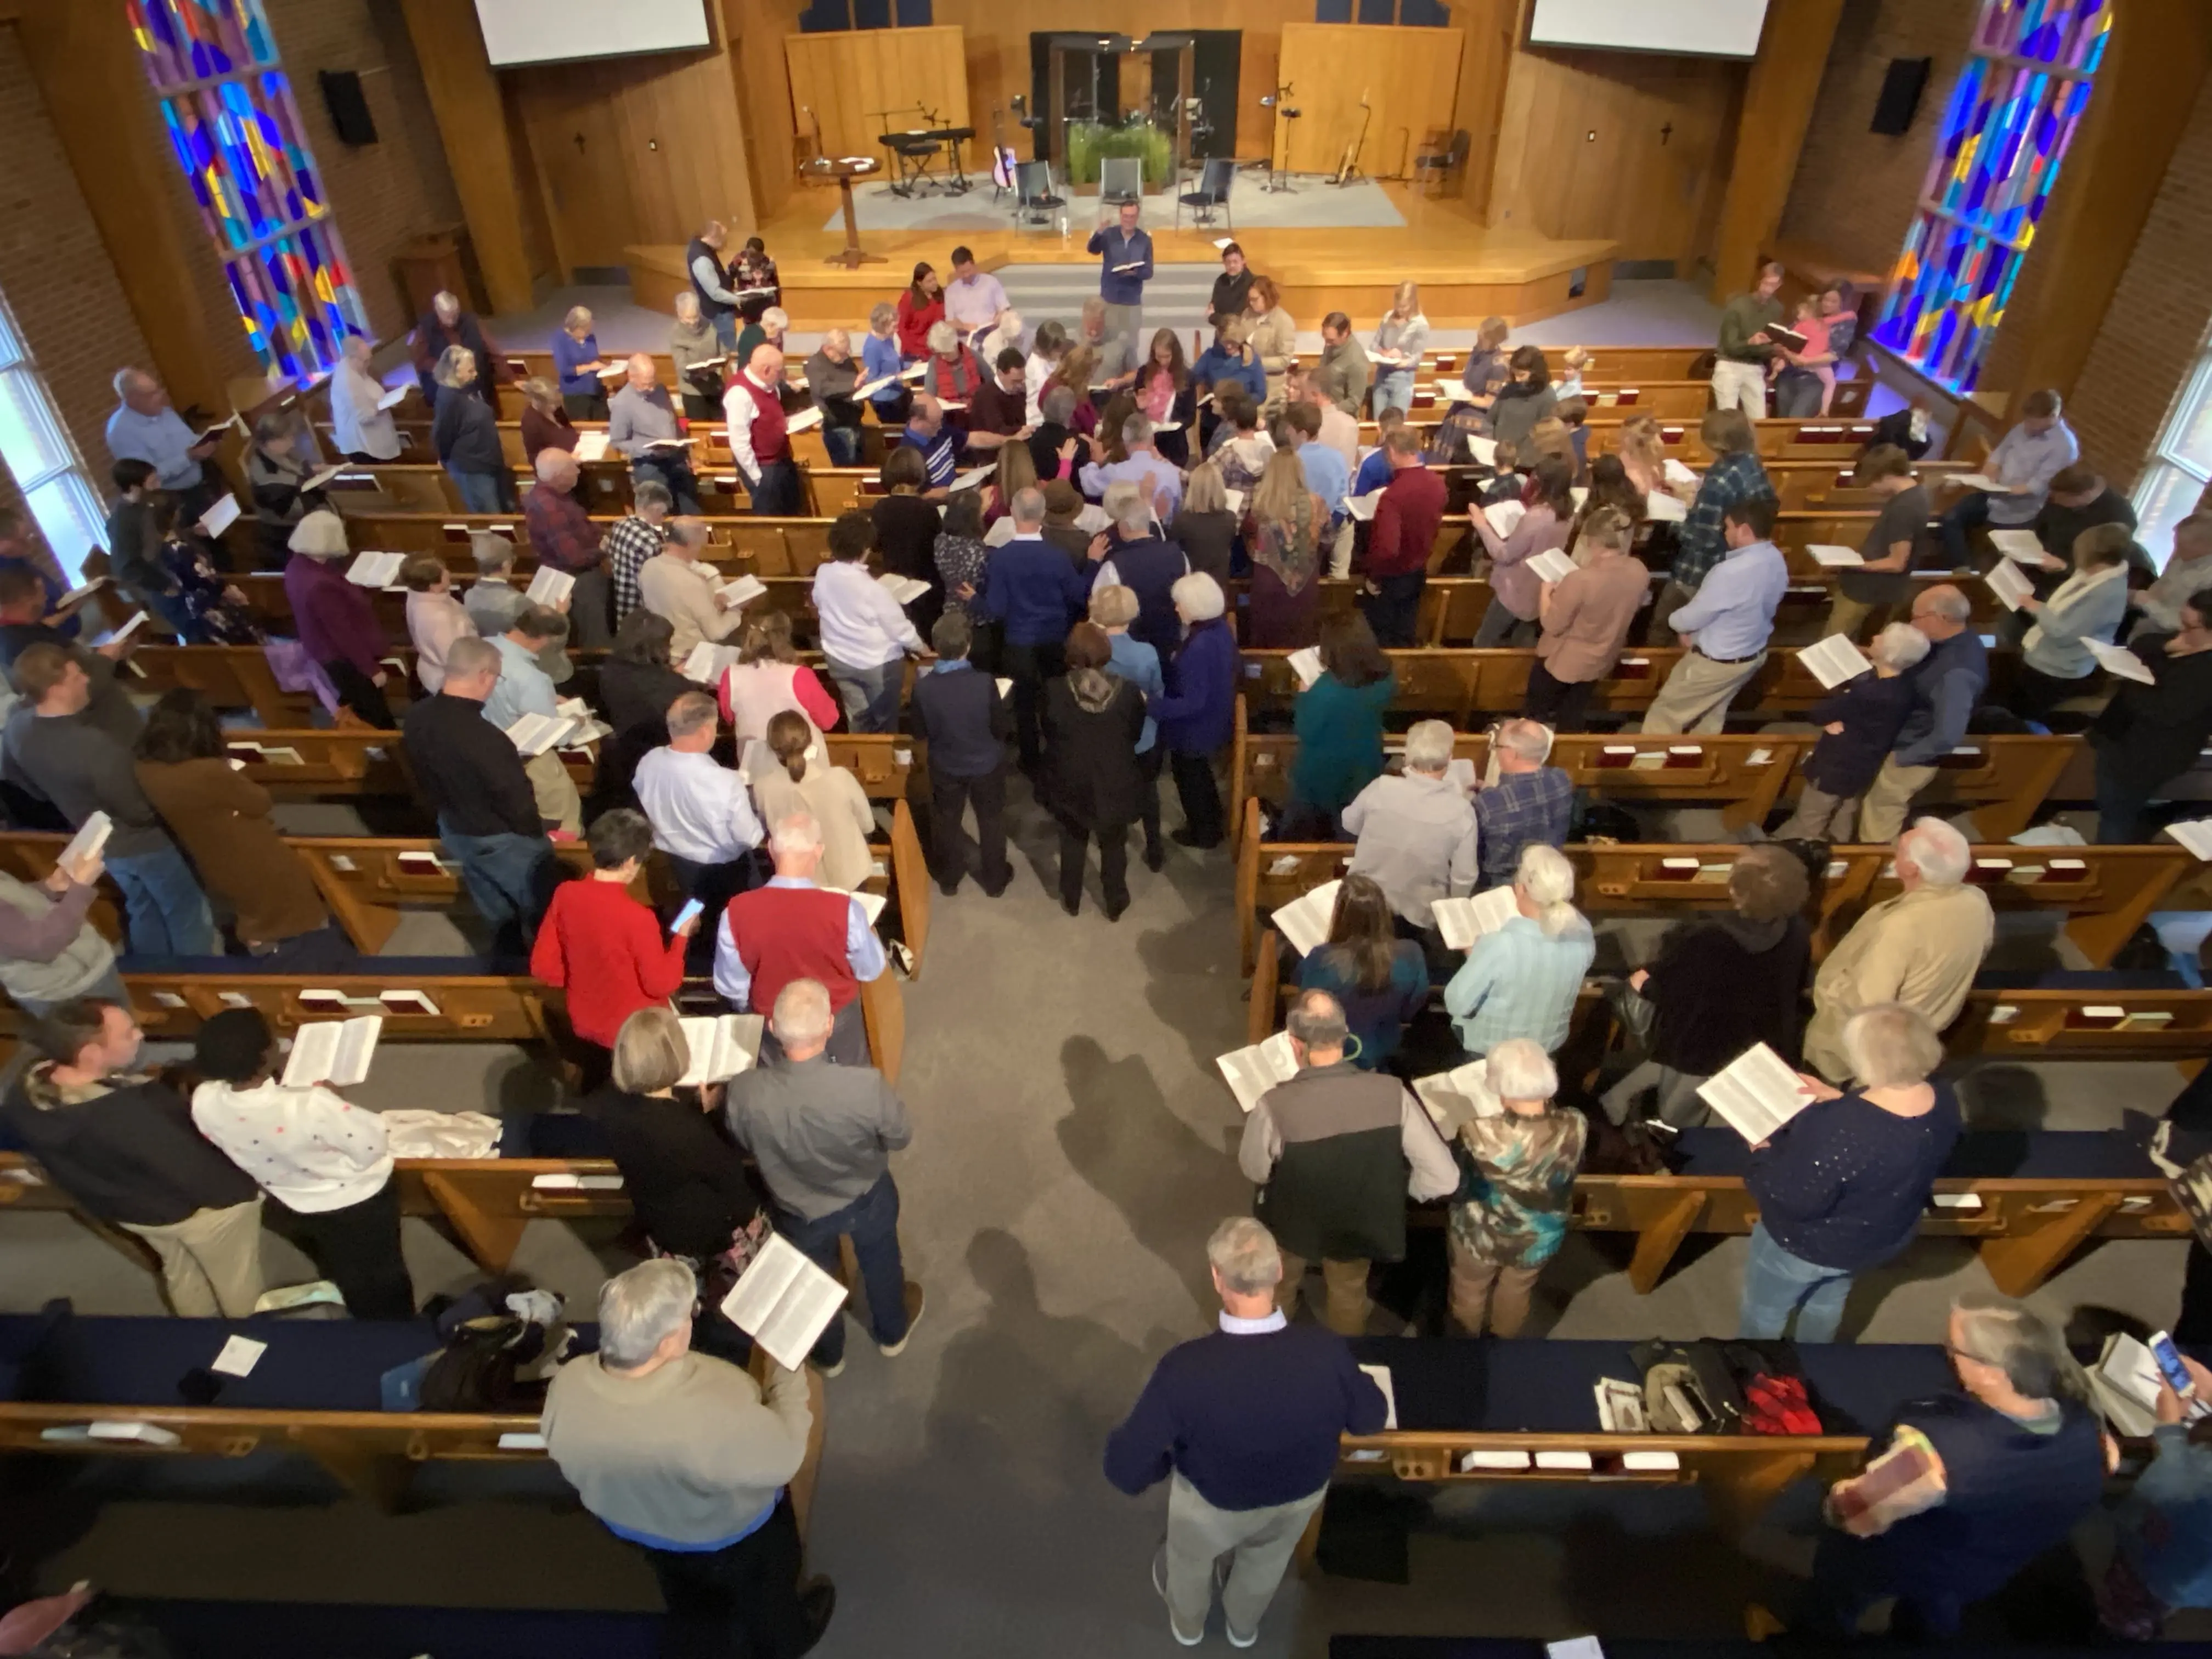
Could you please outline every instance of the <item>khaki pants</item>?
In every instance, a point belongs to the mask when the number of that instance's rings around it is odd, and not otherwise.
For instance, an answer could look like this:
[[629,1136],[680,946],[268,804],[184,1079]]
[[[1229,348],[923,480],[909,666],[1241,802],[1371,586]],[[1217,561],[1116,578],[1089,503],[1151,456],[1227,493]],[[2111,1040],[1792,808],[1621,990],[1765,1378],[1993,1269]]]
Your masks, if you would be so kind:
[[526,760],[525,770],[532,786],[540,818],[544,823],[577,834],[581,833],[580,798],[576,787],[557,750],[549,750]]
[[1717,409],[1736,407],[1753,420],[1764,418],[1767,411],[1767,380],[1764,364],[1717,360],[1711,380]]
[[1529,1314],[1533,1290],[1541,1267],[1500,1266],[1482,1262],[1453,1237],[1448,1243],[1449,1273],[1449,1301],[1453,1322],[1468,1335],[1480,1336],[1487,1313],[1492,1334],[1502,1339],[1518,1336]]
[[1893,756],[1886,760],[1875,782],[1869,787],[1862,806],[1858,832],[1864,844],[1892,842],[1904,828],[1912,797],[1936,776],[1936,767],[1899,766]]
[[1851,1075],[1850,1063],[1841,1044],[1842,1033],[1850,1012],[1817,1004],[1807,1028],[1802,1051],[1807,1066],[1826,1080],[1839,1086],[1847,1085]]
[[1680,659],[1643,720],[1640,730],[1644,734],[1717,733],[1723,730],[1728,707],[1736,691],[1757,673],[1765,659],[1765,651],[1742,662],[1723,664],[1692,649]]
[[265,1287],[260,1254],[262,1196],[228,1208],[199,1210],[179,1223],[160,1226],[119,1224],[127,1231],[144,1240],[159,1255],[171,1310],[179,1318],[249,1317]]
[[1860,806],[1860,796],[1837,797],[1808,784],[1804,785],[1790,818],[1770,837],[1775,840],[1809,839],[1826,841],[1832,845],[1850,843]]
[[1839,592],[1834,596],[1825,625],[1825,633],[1831,635],[1840,635],[1856,642],[1863,639],[1863,632],[1870,618],[1881,622],[1892,607],[1854,599]]
[[1326,1488],[1286,1504],[1246,1510],[1225,1510],[1212,1505],[1179,1472],[1171,1479],[1164,1556],[1164,1579],[1171,1624],[1179,1633],[1202,1634],[1211,1602],[1215,1564],[1225,1555],[1231,1564],[1221,1595],[1228,1629],[1242,1638],[1254,1635],[1309,1522],[1326,1495]]
[[[1367,1290],[1370,1264],[1367,1260],[1343,1261],[1323,1260],[1321,1264],[1326,1287],[1326,1299],[1322,1318],[1328,1328],[1346,1337],[1364,1336],[1370,1304]],[[1283,1273],[1277,1301],[1286,1316],[1295,1313],[1308,1261],[1285,1250],[1281,1254]]]
[[1350,574],[1354,550],[1355,521],[1347,515],[1337,529],[1332,540],[1327,530],[1322,532],[1323,541],[1327,544],[1328,574],[1332,578],[1343,579]]

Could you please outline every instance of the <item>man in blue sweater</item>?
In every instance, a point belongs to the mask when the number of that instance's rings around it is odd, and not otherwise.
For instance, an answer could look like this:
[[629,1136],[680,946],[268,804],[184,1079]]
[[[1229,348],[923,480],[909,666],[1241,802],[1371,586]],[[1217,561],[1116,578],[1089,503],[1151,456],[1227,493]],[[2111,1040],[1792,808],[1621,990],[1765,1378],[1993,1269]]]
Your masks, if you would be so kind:
[[1222,1595],[1228,1640],[1237,1648],[1254,1646],[1259,1622],[1336,1465],[1340,1436],[1376,1434],[1384,1427],[1388,1407],[1379,1387],[1358,1368],[1344,1340],[1317,1326],[1290,1326],[1274,1303],[1283,1261],[1273,1235],[1259,1221],[1242,1217],[1223,1221],[1207,1243],[1212,1280],[1223,1304],[1218,1332],[1182,1344],[1164,1356],[1129,1416],[1108,1438],[1104,1470],[1113,1484],[1133,1496],[1169,1478],[1168,1534],[1152,1564],[1153,1585],[1168,1603],[1171,1632],[1182,1646],[1197,1646],[1203,1639],[1217,1562],[1231,1558]]
[[916,680],[909,709],[913,734],[927,744],[931,793],[931,833],[939,890],[949,897],[956,892],[965,868],[963,817],[969,801],[975,805],[980,858],[979,886],[991,898],[1002,895],[1011,879],[1005,828],[1005,742],[1012,734],[1008,707],[991,678],[974,670],[969,659],[973,628],[964,612],[949,611],[937,620],[931,638],[938,662]]
[[1003,623],[1005,648],[1000,665],[1013,682],[1013,700],[1021,768],[1034,775],[1042,763],[1040,713],[1044,683],[1064,672],[1064,647],[1070,628],[1081,617],[1103,546],[1094,542],[1087,567],[1079,573],[1059,547],[1042,538],[1045,507],[1042,493],[1033,486],[1015,491],[1008,509],[1015,534],[988,557],[980,592],[965,587],[957,596],[970,603],[972,612]]
[[1911,675],[1914,700],[1893,749],[1865,794],[1857,835],[1866,843],[1893,840],[1905,826],[1912,797],[1935,779],[1939,761],[1965,739],[1971,718],[1989,684],[1989,665],[1981,637],[1971,622],[1971,603],[1959,588],[1947,584],[1930,587],[1916,598],[1909,621],[1930,641],[1930,650]]

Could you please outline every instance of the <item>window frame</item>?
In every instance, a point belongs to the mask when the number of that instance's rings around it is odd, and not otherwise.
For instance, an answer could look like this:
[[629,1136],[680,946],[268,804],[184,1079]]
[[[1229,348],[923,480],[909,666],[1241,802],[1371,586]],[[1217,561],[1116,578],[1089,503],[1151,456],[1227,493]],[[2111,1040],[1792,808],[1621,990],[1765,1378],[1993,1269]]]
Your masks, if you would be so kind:
[[[0,419],[0,463],[4,463],[28,514],[64,572],[81,577],[85,556],[106,544],[106,513],[103,500],[93,484],[83,457],[4,294],[0,292],[0,380],[22,389],[20,398],[0,399],[0,412],[20,408],[44,423],[46,433],[33,435],[45,450],[35,470],[22,465],[24,447],[11,420]],[[60,457],[58,465],[45,464],[53,453]]]

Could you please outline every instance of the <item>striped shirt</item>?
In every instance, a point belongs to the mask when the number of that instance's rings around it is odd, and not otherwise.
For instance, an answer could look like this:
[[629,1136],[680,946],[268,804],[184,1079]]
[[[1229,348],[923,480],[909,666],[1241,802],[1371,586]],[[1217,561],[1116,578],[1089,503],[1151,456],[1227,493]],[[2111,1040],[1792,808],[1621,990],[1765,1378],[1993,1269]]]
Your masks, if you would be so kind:
[[1520,915],[1496,932],[1478,939],[1445,989],[1445,1001],[1467,1051],[1480,1056],[1509,1038],[1528,1037],[1553,1052],[1566,1040],[1578,992],[1594,957],[1594,935],[1588,921],[1579,916],[1557,937],[1547,936],[1536,921]]

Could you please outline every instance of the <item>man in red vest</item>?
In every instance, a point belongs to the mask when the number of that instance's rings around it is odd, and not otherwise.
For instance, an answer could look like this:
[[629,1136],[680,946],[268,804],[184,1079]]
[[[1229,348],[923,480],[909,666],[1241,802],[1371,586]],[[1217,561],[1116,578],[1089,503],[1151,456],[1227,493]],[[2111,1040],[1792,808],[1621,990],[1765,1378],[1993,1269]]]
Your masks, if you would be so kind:
[[727,442],[747,487],[754,515],[794,517],[801,511],[799,479],[780,397],[785,370],[784,354],[772,344],[757,345],[743,370],[732,375],[725,391],[724,405]]
[[[823,851],[821,827],[811,815],[799,811],[773,824],[769,843],[776,874],[763,886],[731,899],[718,929],[714,972],[714,987],[738,1012],[771,1012],[784,986],[800,979],[819,981],[830,994],[834,1022],[826,1053],[836,1063],[869,1065],[867,1039],[859,998],[860,984],[880,976],[886,965],[885,951],[858,896],[821,886],[814,879]],[[763,1036],[763,1059],[781,1054],[772,1030]]]

